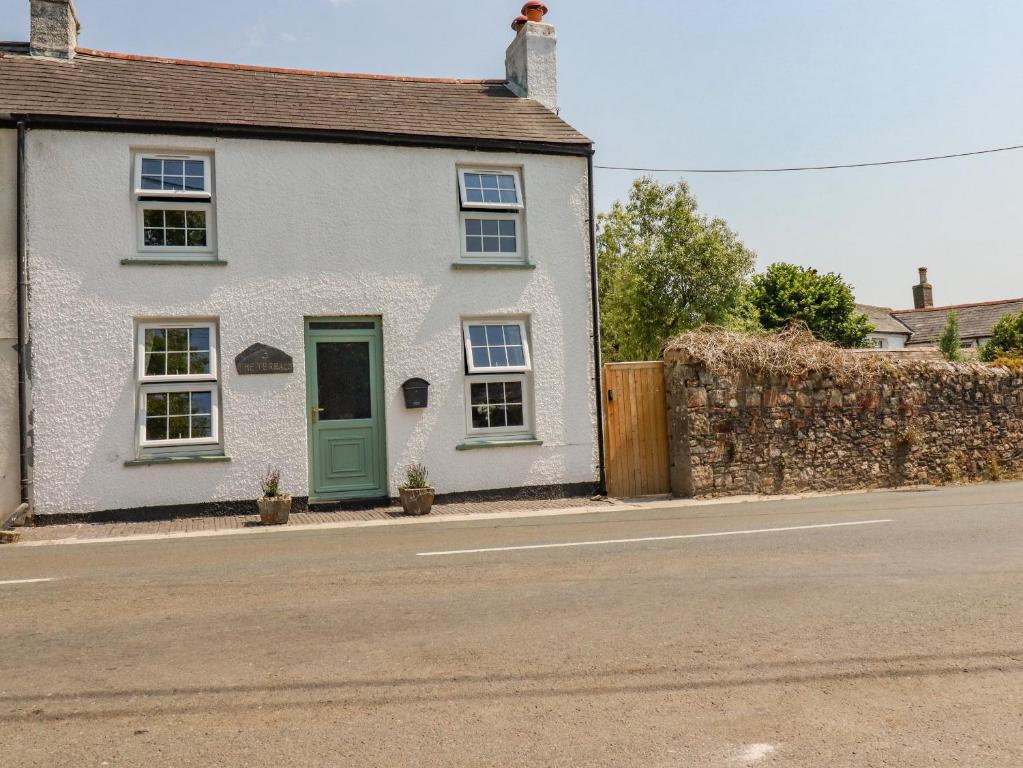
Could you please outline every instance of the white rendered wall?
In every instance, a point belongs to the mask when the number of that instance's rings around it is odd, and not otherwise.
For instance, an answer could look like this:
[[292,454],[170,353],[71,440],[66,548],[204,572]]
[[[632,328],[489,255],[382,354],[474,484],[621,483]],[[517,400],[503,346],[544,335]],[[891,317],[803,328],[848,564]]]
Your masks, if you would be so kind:
[[[34,280],[31,313],[36,436],[35,477],[37,514],[246,499],[257,496],[257,478],[270,462],[281,466],[290,493],[308,495],[304,342],[304,316],[382,316],[384,329],[387,453],[393,495],[405,464],[425,460],[439,493],[594,481],[596,456],[588,263],[586,159],[349,145],[72,132],[32,131],[29,137],[29,251]],[[225,450],[231,463],[127,468],[123,462],[134,458],[135,385],[133,323],[136,318],[219,317]],[[218,251],[227,267],[120,265],[135,249],[135,210],[130,190],[132,148],[214,151]],[[457,452],[466,435],[461,320],[462,316],[529,314],[535,378],[535,431],[543,446]],[[527,207],[528,253],[536,271],[453,271],[460,244],[456,181],[457,164],[522,167]],[[233,357],[256,341],[279,347],[295,357],[293,375],[238,377]],[[399,386],[413,376],[432,382],[429,410],[406,412]]]
[[904,349],[906,346],[906,336],[902,334],[874,333],[870,333],[867,338],[881,340],[884,342],[883,349]]
[[9,129],[0,129],[0,516],[18,506],[20,499],[20,458],[18,394],[17,327],[16,296],[17,292],[16,249],[17,191],[17,131]]

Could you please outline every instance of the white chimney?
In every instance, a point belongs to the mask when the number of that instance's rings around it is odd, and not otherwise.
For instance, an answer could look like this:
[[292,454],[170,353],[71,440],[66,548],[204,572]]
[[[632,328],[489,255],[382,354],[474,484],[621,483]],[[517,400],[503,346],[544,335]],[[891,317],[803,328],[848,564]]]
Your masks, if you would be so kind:
[[554,26],[542,22],[549,9],[544,3],[533,1],[526,3],[522,10],[523,15],[516,19],[512,26],[517,32],[516,37],[507,50],[506,59],[507,86],[519,97],[535,100],[554,112],[559,111],[556,48],[557,40]]
[[30,0],[31,29],[30,38],[30,51],[31,55],[65,59],[74,59],[80,26],[74,0]]

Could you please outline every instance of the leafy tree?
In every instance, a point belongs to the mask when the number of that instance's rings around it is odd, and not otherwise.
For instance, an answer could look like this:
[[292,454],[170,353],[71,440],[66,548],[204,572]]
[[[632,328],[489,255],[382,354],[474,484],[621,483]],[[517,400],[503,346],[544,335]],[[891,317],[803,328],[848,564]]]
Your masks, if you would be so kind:
[[874,329],[866,315],[856,313],[853,291],[840,275],[830,273],[822,276],[815,270],[784,263],[775,263],[764,273],[753,278],[748,299],[756,309],[760,323],[766,330],[782,330],[798,320],[804,322],[813,334],[820,339],[845,347],[863,347],[867,345],[867,337]]
[[598,253],[603,353],[608,361],[657,359],[667,338],[708,323],[742,326],[754,321],[752,313],[742,313],[743,294],[755,262],[755,254],[745,247],[724,221],[699,214],[697,202],[685,183],[662,185],[647,177],[635,180],[626,203],[616,202],[610,212],[598,217]]
[[983,347],[980,353],[981,359],[987,362],[992,362],[1000,358],[1023,357],[1023,311],[1017,314],[1009,314],[1001,318],[993,328],[991,340]]
[[942,335],[939,341],[939,348],[946,359],[953,362],[962,360],[960,327],[958,313],[952,310],[948,315],[946,325]]

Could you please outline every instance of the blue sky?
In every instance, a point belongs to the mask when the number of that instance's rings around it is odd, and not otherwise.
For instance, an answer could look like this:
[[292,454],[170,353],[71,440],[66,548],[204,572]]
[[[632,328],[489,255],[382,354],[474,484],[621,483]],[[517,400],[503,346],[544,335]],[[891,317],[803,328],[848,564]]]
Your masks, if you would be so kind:
[[[814,0],[617,0],[548,0],[559,36],[563,116],[596,141],[600,164],[652,167],[736,167],[868,161],[1023,144],[1023,4],[1016,0],[877,0],[857,3]],[[759,257],[760,268],[780,259],[845,274],[863,301],[902,307],[909,305],[917,266],[929,266],[939,304],[1023,296],[1023,151],[982,158],[896,168],[787,175],[687,178],[706,212],[725,218]],[[78,0],[83,46],[116,51],[293,67],[394,74],[478,77],[501,76],[516,0],[478,0],[457,3],[393,0]],[[27,39],[28,0],[0,0],[0,39]],[[603,171],[597,175],[598,204],[603,208],[626,193],[634,174]]]

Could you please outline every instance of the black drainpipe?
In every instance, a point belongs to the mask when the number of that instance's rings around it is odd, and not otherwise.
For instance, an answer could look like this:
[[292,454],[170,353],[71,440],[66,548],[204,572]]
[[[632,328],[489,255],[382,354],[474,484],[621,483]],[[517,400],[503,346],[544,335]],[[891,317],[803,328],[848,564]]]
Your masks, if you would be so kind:
[[25,120],[19,120],[17,127],[18,132],[17,185],[17,222],[16,226],[18,287],[17,296],[18,364],[19,390],[21,503],[28,506],[28,515],[33,514],[32,451],[32,422],[30,396],[30,365],[31,349],[28,320],[29,285],[27,259],[27,234],[26,230],[27,214],[26,177],[27,171],[26,148],[27,125]]
[[596,412],[598,424],[597,438],[598,442],[598,465],[599,471],[598,494],[603,495],[607,494],[604,436],[602,365],[598,268],[596,241],[596,225],[593,152],[588,155],[589,225],[591,281],[591,296],[593,331],[594,376],[596,403]]

